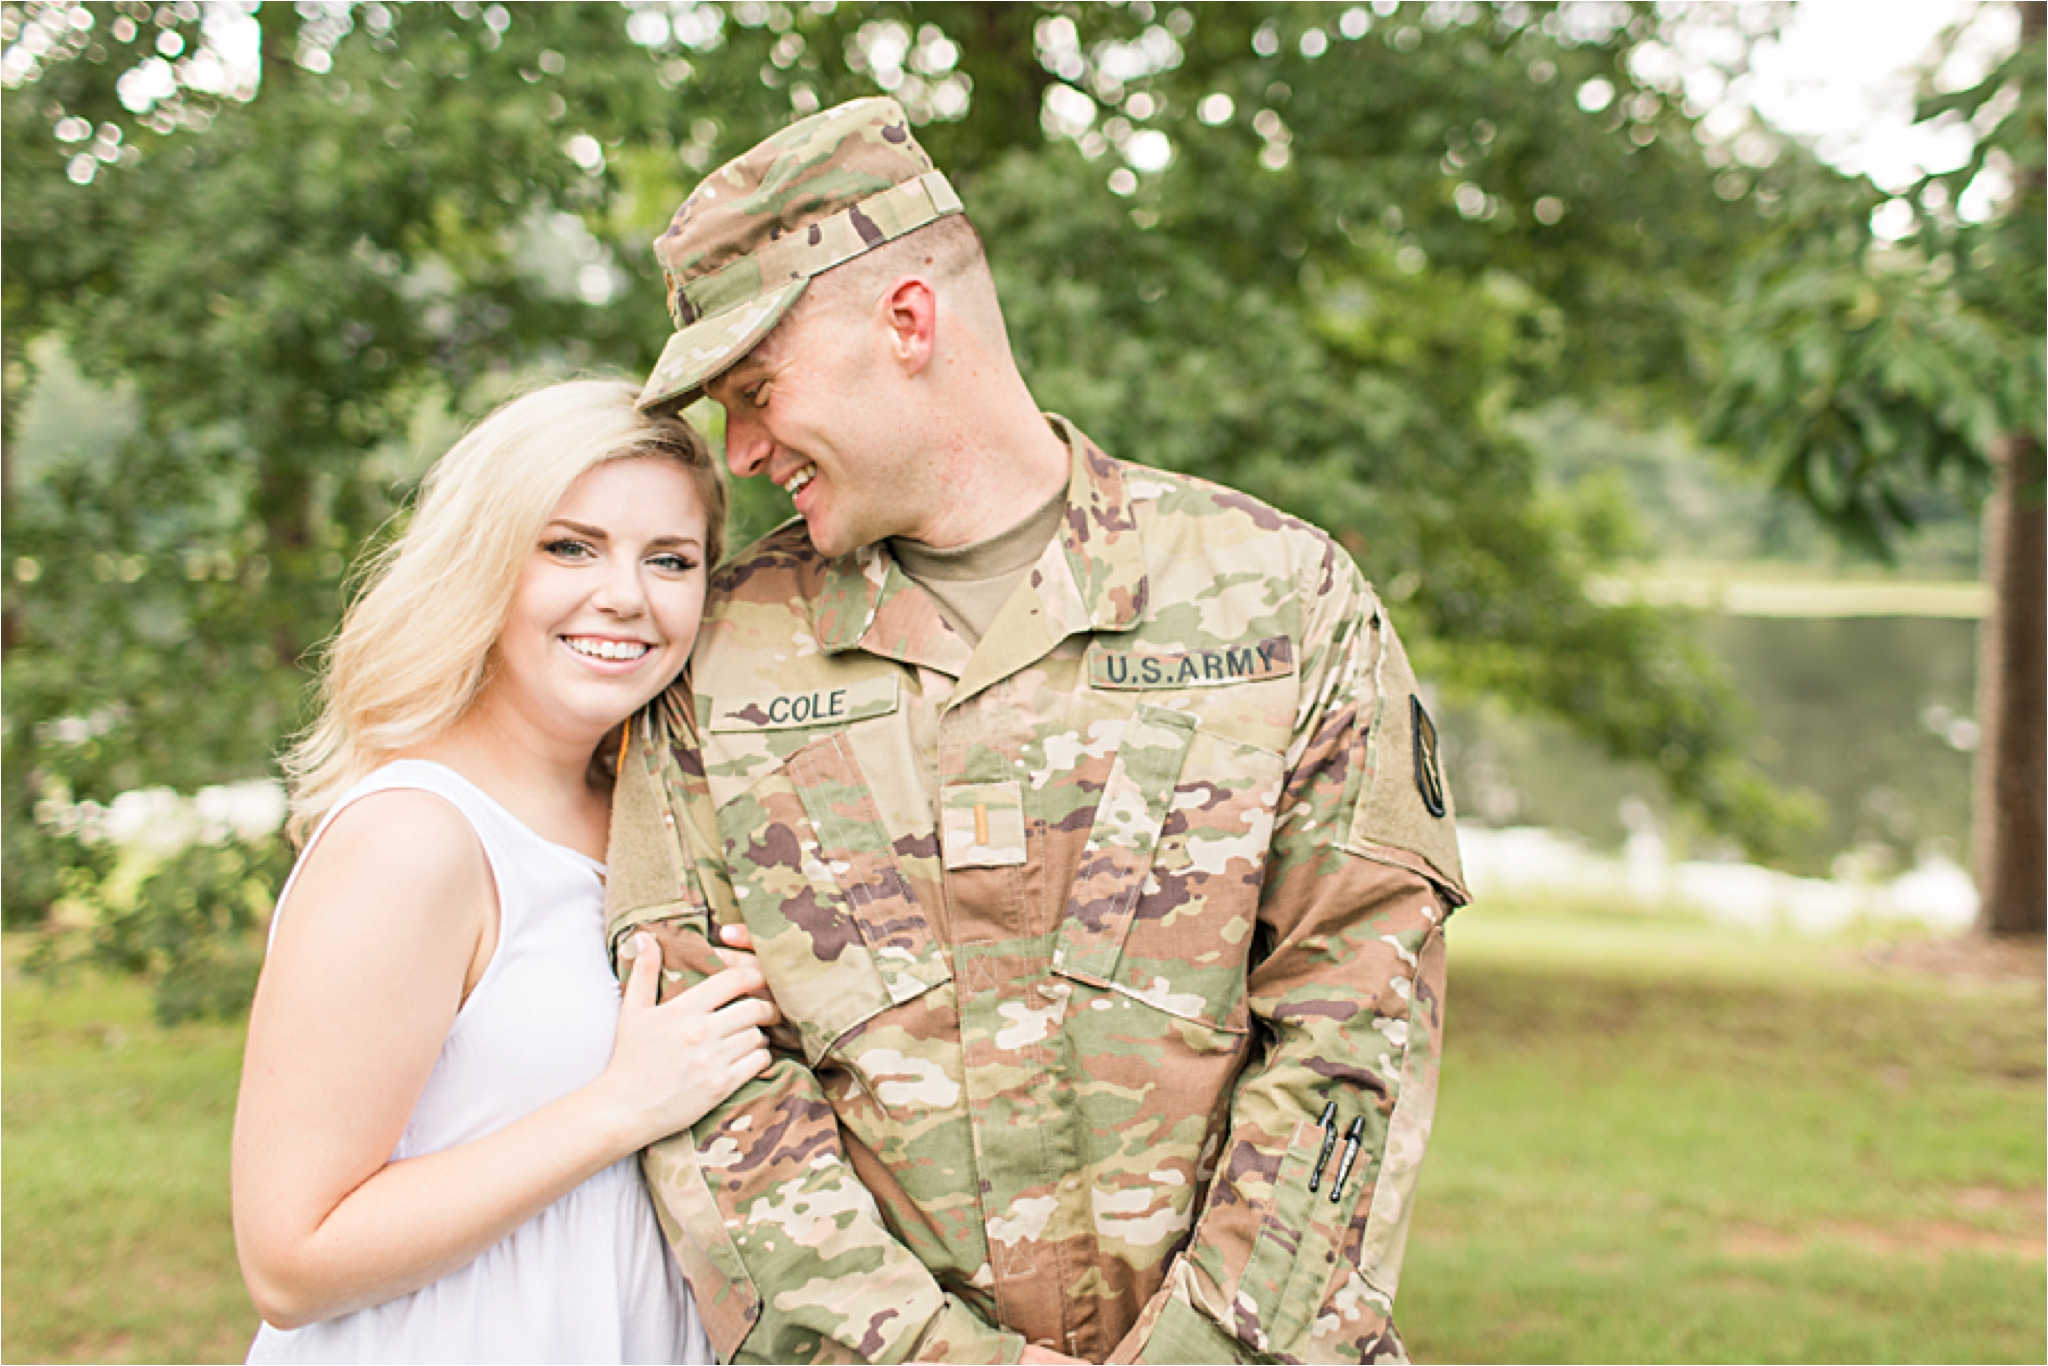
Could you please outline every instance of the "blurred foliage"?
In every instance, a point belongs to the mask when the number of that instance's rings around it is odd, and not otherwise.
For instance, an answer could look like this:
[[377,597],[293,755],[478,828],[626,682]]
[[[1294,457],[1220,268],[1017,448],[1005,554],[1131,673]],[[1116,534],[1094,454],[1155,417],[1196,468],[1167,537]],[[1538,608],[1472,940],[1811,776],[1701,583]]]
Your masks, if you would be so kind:
[[[1994,447],[2014,433],[2040,447],[2048,396],[2043,337],[2048,311],[2048,209],[2041,185],[2048,148],[2048,80],[2038,16],[2031,34],[1978,81],[1954,92],[1923,94],[1915,119],[1932,124],[1967,122],[1978,132],[1973,153],[1959,167],[1924,175],[1895,197],[1869,185],[1837,184],[1796,199],[1745,263],[1730,300],[1711,332],[1713,385],[1703,414],[1702,432],[1774,472],[1780,486],[1810,505],[1843,537],[1884,554],[1913,526],[1928,491],[1954,492],[1975,503],[1989,487]],[[1964,215],[1966,200],[1991,182],[2008,188],[2004,203]],[[1890,239],[1871,231],[1872,214],[1891,214],[1901,235]]]
[[[224,53],[239,9],[125,2],[2,6],[6,446],[46,338],[92,378],[132,396],[140,426],[116,459],[8,475],[5,505],[7,923],[40,920],[53,884],[14,848],[36,842],[37,802],[102,800],[137,784],[198,785],[261,774],[297,720],[307,656],[338,619],[348,558],[402,507],[434,423],[474,416],[527,376],[597,368],[643,374],[668,330],[648,243],[698,176],[797,114],[883,88],[903,101],[985,232],[1024,369],[1038,395],[1120,456],[1202,474],[1259,494],[1332,530],[1381,586],[1435,679],[1558,716],[1614,753],[1647,761],[1681,803],[1765,856],[1802,812],[1748,763],[1742,708],[1683,617],[1589,602],[1586,575],[1643,546],[1610,480],[1564,489],[1547,480],[1516,416],[1563,400],[1660,418],[1697,399],[1694,334],[1753,246],[1797,205],[1856,192],[1795,147],[1738,158],[1700,130],[1671,54],[1678,26],[1720,26],[1731,71],[1782,6],[842,4],[267,5],[259,9],[260,79],[239,77]],[[765,487],[737,499],[753,530],[784,513]]]
[[292,861],[293,851],[282,838],[191,844],[154,867],[124,896],[108,878],[92,888],[95,919],[79,933],[43,935],[23,965],[26,973],[56,979],[77,961],[146,980],[152,985],[155,1018],[163,1025],[176,1025],[191,1019],[238,1018],[248,1011],[263,953],[262,926]]

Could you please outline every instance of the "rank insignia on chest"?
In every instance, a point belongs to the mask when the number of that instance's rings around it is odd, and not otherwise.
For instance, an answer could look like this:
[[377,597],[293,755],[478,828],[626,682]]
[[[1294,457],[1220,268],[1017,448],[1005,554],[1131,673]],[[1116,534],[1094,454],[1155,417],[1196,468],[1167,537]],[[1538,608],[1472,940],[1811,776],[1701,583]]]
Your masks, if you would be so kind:
[[1089,676],[1092,687],[1111,690],[1171,689],[1226,685],[1291,675],[1296,671],[1291,641],[1283,636],[1260,641],[1178,651],[1091,649],[1088,658]]

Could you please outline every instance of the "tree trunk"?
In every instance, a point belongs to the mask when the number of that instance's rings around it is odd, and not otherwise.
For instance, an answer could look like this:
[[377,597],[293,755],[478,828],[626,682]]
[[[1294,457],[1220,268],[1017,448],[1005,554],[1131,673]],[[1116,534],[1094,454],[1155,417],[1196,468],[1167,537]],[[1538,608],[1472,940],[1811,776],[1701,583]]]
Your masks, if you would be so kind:
[[1993,936],[2041,935],[2048,912],[2048,721],[2044,721],[2044,694],[2048,694],[2048,532],[2048,511],[2043,501],[2044,455],[2040,443],[2017,433],[2003,440],[1997,459],[1997,483],[1986,516],[1985,575],[1993,590],[1992,608],[1980,626],[1977,701],[1981,735],[1975,770],[1973,852],[1980,899],[1979,930]]

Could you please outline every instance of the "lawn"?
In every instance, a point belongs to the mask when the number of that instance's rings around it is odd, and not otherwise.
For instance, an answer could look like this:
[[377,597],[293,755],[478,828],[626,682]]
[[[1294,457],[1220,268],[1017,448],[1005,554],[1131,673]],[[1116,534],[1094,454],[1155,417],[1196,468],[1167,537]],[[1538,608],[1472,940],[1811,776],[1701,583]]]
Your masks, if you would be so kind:
[[228,1213],[229,1140],[242,1043],[241,1026],[185,1025],[166,1030],[153,1023],[148,992],[132,983],[85,978],[56,991],[18,976],[19,944],[9,943],[0,1013],[4,1015],[0,1161],[0,1261],[4,1261],[4,1318],[0,1318],[0,1357],[8,1361],[241,1361],[257,1322],[237,1271]]
[[[1842,945],[1755,938],[1688,924],[1484,908],[1454,919],[1446,1073],[1398,1315],[1419,1361],[2042,1361],[2048,1331],[2044,1297],[2044,1022],[2041,978],[1985,981],[1871,967]],[[86,979],[52,992],[9,971],[4,992],[4,1310],[0,1354],[10,1361],[240,1360],[254,1323],[235,1269],[227,1218],[227,1148],[241,1031],[225,1026],[154,1027],[140,988]]]
[[2044,1022],[2041,979],[1987,981],[1874,968],[1845,945],[1759,938],[1687,924],[1482,912],[1454,922],[1443,1093],[1405,1270],[1399,1316],[1418,1361],[2043,1361],[2048,1329],[2044,1274]]

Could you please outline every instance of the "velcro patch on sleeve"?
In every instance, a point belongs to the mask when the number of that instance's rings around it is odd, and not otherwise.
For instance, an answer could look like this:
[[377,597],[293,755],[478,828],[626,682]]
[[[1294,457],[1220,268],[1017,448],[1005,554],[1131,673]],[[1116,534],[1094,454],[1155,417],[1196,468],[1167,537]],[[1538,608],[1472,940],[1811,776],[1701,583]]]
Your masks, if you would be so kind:
[[1291,675],[1297,670],[1291,640],[1284,636],[1265,640],[1172,652],[1120,650],[1092,647],[1087,658],[1091,687],[1108,690],[1140,690],[1224,686]]
[[1383,611],[1377,611],[1379,648],[1370,689],[1361,712],[1361,721],[1368,724],[1365,778],[1350,817],[1345,848],[1369,856],[1381,856],[1391,849],[1419,858],[1457,905],[1468,901],[1455,827],[1455,804],[1442,770],[1439,735],[1419,699],[1416,681],[1403,647]]
[[842,686],[738,697],[698,698],[698,714],[709,717],[707,729],[712,732],[735,732],[776,730],[816,726],[838,726],[895,712],[899,704],[898,679],[890,675]]

